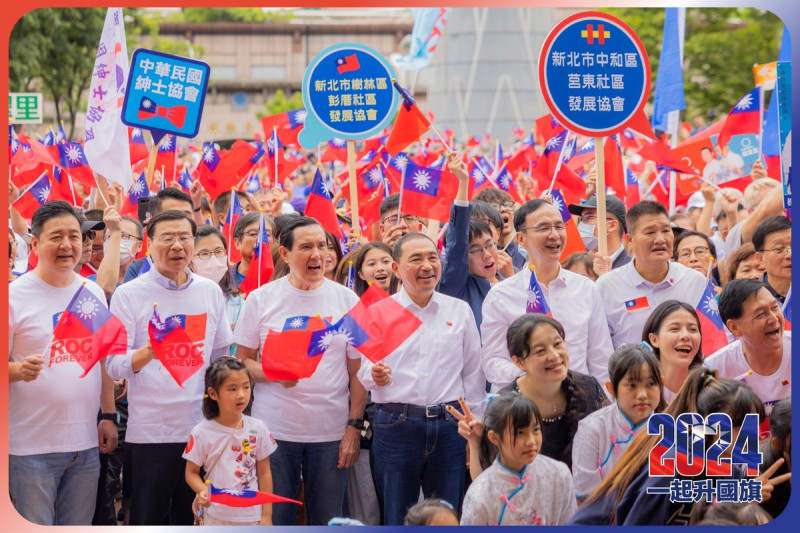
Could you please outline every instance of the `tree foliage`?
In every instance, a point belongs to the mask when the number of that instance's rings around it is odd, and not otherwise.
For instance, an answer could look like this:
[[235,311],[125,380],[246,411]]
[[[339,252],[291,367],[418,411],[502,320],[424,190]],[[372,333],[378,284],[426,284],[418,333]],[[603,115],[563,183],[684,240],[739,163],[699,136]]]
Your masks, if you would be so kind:
[[[783,25],[779,18],[768,11],[752,8],[687,8],[684,48],[684,84],[687,109],[683,112],[684,120],[698,114],[706,115],[709,111],[718,117],[725,116],[741,97],[754,87],[753,65],[775,61],[778,55]],[[615,8],[602,10],[623,20],[637,33],[647,51],[652,69],[651,102],[653,97],[663,33],[664,9],[628,8]]]
[[273,96],[265,103],[266,113],[260,112],[256,113],[258,118],[260,119],[264,117],[304,107],[304,105],[301,92],[297,91],[287,98],[284,92],[280,89],[278,89]]

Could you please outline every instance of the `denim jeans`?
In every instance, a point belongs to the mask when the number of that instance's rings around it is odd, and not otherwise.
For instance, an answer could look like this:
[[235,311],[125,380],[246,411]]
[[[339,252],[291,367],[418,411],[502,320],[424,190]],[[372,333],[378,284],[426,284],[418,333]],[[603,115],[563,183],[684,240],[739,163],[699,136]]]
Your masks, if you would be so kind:
[[[313,443],[302,443],[277,440],[277,450],[269,457],[273,483],[273,492],[278,495],[296,499],[299,495],[301,476],[304,484],[304,500],[308,525],[326,525],[331,518],[342,516],[347,469],[337,468],[340,441]],[[295,525],[297,505],[289,503],[275,503],[273,507],[273,525]]]
[[53,453],[24,456],[13,455],[9,456],[9,486],[12,503],[21,516],[33,523],[43,525],[91,525],[95,507],[95,496],[97,489],[100,467],[98,447],[76,452]]
[[447,413],[435,418],[427,418],[423,416],[409,416],[379,407],[374,420],[371,456],[376,487],[384,525],[402,525],[407,509],[418,501],[421,487],[425,498],[434,497],[444,499],[459,510],[462,502],[465,482],[466,442],[457,432],[457,420]]

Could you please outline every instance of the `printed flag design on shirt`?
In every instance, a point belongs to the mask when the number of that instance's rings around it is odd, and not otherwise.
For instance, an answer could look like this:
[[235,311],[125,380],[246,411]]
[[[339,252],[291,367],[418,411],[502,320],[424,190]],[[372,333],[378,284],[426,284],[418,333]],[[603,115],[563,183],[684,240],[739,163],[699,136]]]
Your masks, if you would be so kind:
[[719,312],[717,299],[711,281],[708,281],[706,288],[704,292],[696,306],[696,310],[698,314],[702,336],[702,350],[704,354],[712,354],[728,344],[726,333]]
[[535,267],[531,266],[530,269],[531,274],[529,282],[529,286],[527,292],[527,298],[526,313],[540,313],[548,316],[552,316],[551,311],[542,291],[535,274]]
[[263,215],[259,218],[259,233],[253,253],[253,257],[249,266],[248,271],[239,287],[246,297],[254,290],[267,283],[270,279],[274,270],[271,249]]
[[649,308],[649,304],[648,300],[646,296],[642,296],[637,298],[630,300],[624,302],[625,307],[627,312],[634,312],[640,310]]
[[50,352],[50,366],[61,356],[71,356],[84,370],[81,378],[85,377],[95,364],[102,358],[109,355],[125,353],[127,349],[127,332],[121,321],[109,311],[105,302],[100,300],[84,284],[79,287],[65,310],[61,315],[53,331],[53,340]]
[[375,364],[393,352],[421,326],[422,322],[412,313],[392,298],[376,284],[372,283],[364,293],[357,304],[351,309],[334,325],[336,333],[343,336],[347,342]]
[[292,381],[311,377],[322,359],[318,356],[323,355],[335,337],[335,332],[331,323],[322,317],[297,316],[287,318],[281,331],[268,330],[262,350],[262,367],[268,381],[285,380]]
[[198,347],[196,343],[202,343],[206,335],[206,327],[207,313],[196,315],[174,315],[162,320],[154,305],[153,313],[148,324],[148,334],[151,346],[159,362],[175,380],[178,385],[183,388],[183,383],[204,366],[205,360],[202,349]]
[[265,492],[260,491],[218,488],[209,483],[209,499],[211,502],[232,507],[247,507],[272,503],[291,503],[302,504],[302,502],[288,498]]

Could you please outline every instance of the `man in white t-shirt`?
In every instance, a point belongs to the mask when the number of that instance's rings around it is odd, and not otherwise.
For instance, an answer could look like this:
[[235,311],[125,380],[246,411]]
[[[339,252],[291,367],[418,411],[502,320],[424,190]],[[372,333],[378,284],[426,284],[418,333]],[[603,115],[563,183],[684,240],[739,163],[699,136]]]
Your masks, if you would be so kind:
[[784,318],[780,304],[761,281],[749,279],[737,279],[728,283],[720,294],[719,307],[720,317],[737,340],[706,358],[704,365],[718,370],[721,377],[743,379],[764,402],[768,417],[774,403],[791,396],[791,332],[784,332]]
[[[67,351],[68,343],[51,343],[55,323],[83,283],[96,299],[86,304],[105,305],[105,296],[98,286],[74,273],[82,248],[81,223],[69,204],[62,201],[47,202],[34,213],[32,221],[32,246],[39,259],[36,268],[9,284],[9,486],[12,502],[19,513],[30,522],[43,525],[90,525],[93,518],[100,466],[99,454],[112,452],[117,444],[116,416],[112,382],[102,364],[95,365],[87,375],[80,380],[83,369]],[[98,425],[98,411],[103,413]]]
[[[326,525],[331,518],[343,515],[347,468],[353,465],[358,458],[366,392],[356,375],[360,365],[360,354],[340,335],[332,335],[312,377],[290,381],[267,380],[259,356],[269,331],[280,331],[298,326],[312,317],[320,317],[332,321],[338,320],[358,302],[358,297],[346,287],[324,278],[324,255],[328,253],[325,232],[317,221],[308,217],[295,217],[281,231],[279,253],[289,267],[289,274],[260,287],[249,295],[235,331],[236,355],[245,361],[256,382],[252,415],[264,421],[277,439],[278,449],[270,458],[274,493],[292,498],[298,498],[302,474],[307,525]],[[273,525],[295,525],[296,504],[273,504]],[[281,353],[262,353],[260,357],[281,357]]]
[[[131,495],[128,520],[130,525],[190,525],[194,522],[191,506],[195,494],[185,481],[185,462],[182,455],[192,428],[203,420],[201,409],[204,392],[204,372],[211,361],[229,353],[232,335],[221,290],[216,283],[196,275],[187,268],[193,256],[196,223],[184,212],[167,209],[152,217],[147,228],[153,269],[116,289],[111,304],[111,310],[123,322],[128,332],[128,351],[106,359],[108,372],[115,379],[127,379],[129,414],[125,440],[129,456],[125,474],[130,479]],[[159,318],[167,324],[171,320],[179,320],[191,346],[173,344],[174,360],[168,363],[157,358],[150,344],[148,326],[156,305]],[[163,364],[185,363],[195,369],[180,385]],[[186,356],[190,352],[201,356],[202,360]]]

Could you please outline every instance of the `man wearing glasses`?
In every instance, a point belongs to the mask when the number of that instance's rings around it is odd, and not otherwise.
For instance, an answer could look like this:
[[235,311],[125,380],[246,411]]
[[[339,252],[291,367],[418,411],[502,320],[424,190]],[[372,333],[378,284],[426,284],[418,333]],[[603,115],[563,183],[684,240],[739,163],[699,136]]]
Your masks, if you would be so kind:
[[127,215],[120,216],[114,207],[107,207],[103,215],[105,227],[102,237],[102,261],[99,265],[97,273],[88,277],[101,286],[109,300],[115,289],[123,282],[125,274],[128,268],[134,261],[142,246],[143,238],[143,227],[139,221]]
[[791,247],[791,222],[787,217],[781,215],[765,218],[756,228],[753,235],[753,244],[756,251],[756,258],[763,264],[765,271],[761,280],[772,295],[783,305],[791,285],[792,252]]
[[[129,519],[130,525],[192,525],[193,519],[191,507],[195,492],[184,482],[185,461],[182,455],[192,428],[203,419],[201,411],[205,369],[212,360],[228,354],[232,336],[222,293],[217,283],[194,274],[187,266],[193,257],[196,224],[188,214],[174,210],[164,210],[152,217],[147,228],[153,267],[144,274],[118,288],[111,302],[111,310],[124,324],[128,333],[128,351],[107,358],[106,366],[113,379],[127,379],[129,408],[126,442],[129,452],[129,475],[131,492]],[[179,320],[192,345],[191,350],[202,355],[202,365],[180,386],[157,358],[149,342],[148,325],[154,314],[154,303],[161,321]],[[176,354],[182,346],[175,346]]]
[[81,228],[82,242],[81,255],[75,267],[74,271],[83,277],[87,277],[98,272],[91,264],[92,250],[93,243],[97,236],[97,232],[101,231],[105,228],[105,224],[101,221],[87,220],[84,215],[78,213],[77,217],[81,220]]
[[564,326],[570,358],[570,369],[594,376],[600,383],[607,380],[607,361],[613,351],[599,290],[590,279],[562,268],[559,261],[567,239],[565,226],[558,209],[545,200],[537,199],[524,203],[513,217],[517,243],[528,251],[529,263],[520,272],[492,287],[484,301],[482,310],[483,320],[481,327],[482,349],[482,367],[487,380],[497,388],[502,388],[523,373],[512,361],[507,348],[506,335],[509,325],[526,312],[533,266],[537,281],[554,318]]
[[515,271],[519,271],[526,263],[526,257],[518,244],[514,238],[515,234],[512,219],[516,210],[519,206],[515,203],[510,195],[504,191],[494,188],[489,188],[481,191],[473,197],[473,201],[481,201],[486,202],[496,209],[501,215],[503,220],[503,229],[499,237],[498,246],[508,254],[511,258]]
[[[618,198],[614,196],[606,196],[606,236],[607,248],[610,252],[611,270],[620,267],[630,262],[631,258],[626,252],[622,242],[622,237],[626,230],[625,223],[626,209],[624,203]],[[570,213],[579,217],[578,228],[587,251],[598,251],[597,196],[593,197],[581,204],[570,204],[568,208]]]
[[401,214],[398,216],[400,196],[398,192],[385,198],[381,203],[379,207],[380,220],[379,229],[381,240],[391,248],[392,248],[399,238],[408,233],[417,232],[422,232],[422,224],[416,216],[408,214]]

